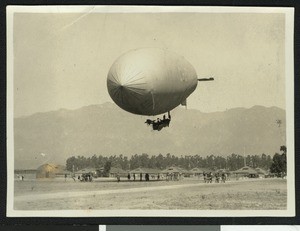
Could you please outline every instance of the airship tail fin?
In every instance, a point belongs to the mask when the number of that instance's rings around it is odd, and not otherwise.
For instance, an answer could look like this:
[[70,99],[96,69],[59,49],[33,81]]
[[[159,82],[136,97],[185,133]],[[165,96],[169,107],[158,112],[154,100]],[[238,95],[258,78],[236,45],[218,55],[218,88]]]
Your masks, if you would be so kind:
[[187,106],[187,99],[184,99],[181,103],[182,106]]

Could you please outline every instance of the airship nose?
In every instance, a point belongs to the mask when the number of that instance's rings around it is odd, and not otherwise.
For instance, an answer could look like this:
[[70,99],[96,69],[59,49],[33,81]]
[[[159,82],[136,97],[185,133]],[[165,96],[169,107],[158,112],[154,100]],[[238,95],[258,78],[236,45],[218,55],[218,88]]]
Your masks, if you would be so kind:
[[120,93],[124,91],[126,92],[130,92],[138,94],[142,94],[145,92],[146,88],[146,82],[142,74],[140,73],[130,74],[124,75],[124,73],[119,74],[113,70],[111,70],[108,75],[107,83],[109,91],[110,90],[115,91],[115,93]]
[[[111,97],[115,103],[125,110],[138,114],[145,110],[142,102],[148,101],[149,95],[148,85],[144,73],[136,69],[130,69],[131,65],[127,66],[115,64],[113,65],[108,74],[107,83],[108,91]],[[148,103],[152,104],[152,100]]]

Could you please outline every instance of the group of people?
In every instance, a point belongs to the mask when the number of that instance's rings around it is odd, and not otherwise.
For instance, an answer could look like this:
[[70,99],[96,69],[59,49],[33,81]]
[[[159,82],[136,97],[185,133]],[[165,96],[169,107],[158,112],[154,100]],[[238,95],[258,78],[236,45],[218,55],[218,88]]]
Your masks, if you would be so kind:
[[[225,183],[228,178],[227,174],[226,173],[222,173],[216,172],[218,173],[207,172],[203,172],[204,182],[207,183],[211,183],[213,182],[213,178],[215,178],[215,183]],[[166,176],[166,181],[174,181],[179,180],[182,178],[181,174],[177,173],[167,173]],[[131,181],[133,179],[134,182],[136,179],[136,174],[132,174],[128,173],[127,178],[128,181]],[[156,178],[155,175],[151,175],[151,179],[154,180],[159,180],[163,177],[159,175],[161,174],[157,174]],[[145,173],[144,176],[145,181],[149,181],[150,179],[150,175],[147,173]],[[139,181],[143,181],[143,173],[139,173]],[[121,179],[119,174],[117,174],[116,177],[118,182],[120,182]]]
[[83,174],[80,176],[78,176],[78,180],[81,182],[92,182],[93,178],[91,174]]
[[24,178],[26,178],[22,175],[17,175],[17,177],[20,181],[24,181]]
[[[127,177],[128,181],[131,181],[132,178],[134,180],[132,181],[136,181],[136,174],[134,173],[132,174],[128,173]],[[146,173],[144,175],[145,181],[149,181],[150,179],[150,174]],[[158,180],[160,180],[160,174],[158,174],[156,178],[155,175],[151,175],[152,180],[155,180],[155,178]],[[139,173],[139,181],[142,181],[143,179],[143,173]],[[120,182],[121,178],[120,180],[120,176],[118,173],[116,176],[118,182]]]
[[225,183],[227,179],[227,174],[225,173],[220,173],[218,172],[214,174],[211,172],[208,173],[204,172],[203,174],[204,178],[204,182],[207,183],[212,183],[213,181],[213,177],[215,177],[215,183],[219,183],[221,182]]
[[177,173],[167,173],[166,178],[167,181],[172,180],[170,181],[174,180],[172,181],[177,181],[181,178],[181,174]]
[[171,116],[169,111],[168,113],[168,117],[167,119],[165,115],[163,115],[163,119],[157,118],[157,120],[153,120],[147,119],[145,123],[149,124],[147,125],[149,125],[153,124],[152,125],[153,130],[157,130],[159,131],[164,127],[169,127],[170,122],[171,120]]

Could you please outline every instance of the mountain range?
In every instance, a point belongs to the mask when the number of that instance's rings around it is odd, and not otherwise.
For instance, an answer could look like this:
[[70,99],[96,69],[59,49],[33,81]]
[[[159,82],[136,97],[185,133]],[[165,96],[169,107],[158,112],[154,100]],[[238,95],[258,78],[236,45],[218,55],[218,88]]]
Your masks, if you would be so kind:
[[[268,154],[272,155],[279,151],[280,146],[285,144],[286,123],[285,110],[275,107],[255,106],[251,108],[235,108],[221,112],[203,113],[197,110],[178,107],[171,112],[172,118],[170,126],[159,131],[155,131],[144,123],[147,118],[153,119],[157,118],[134,115],[122,110],[112,103],[106,103],[99,105],[92,105],[73,110],[62,109],[43,113],[37,113],[29,116],[16,118],[14,120],[15,169],[24,169],[35,168],[44,163],[64,164],[68,157],[81,155],[85,156],[100,155],[108,156],[122,154],[127,157],[136,154],[147,153],[151,155],[165,154],[169,153],[176,156],[197,154],[203,156],[212,155],[220,155],[225,156],[233,153],[240,154]],[[281,124],[276,123],[281,120]]]

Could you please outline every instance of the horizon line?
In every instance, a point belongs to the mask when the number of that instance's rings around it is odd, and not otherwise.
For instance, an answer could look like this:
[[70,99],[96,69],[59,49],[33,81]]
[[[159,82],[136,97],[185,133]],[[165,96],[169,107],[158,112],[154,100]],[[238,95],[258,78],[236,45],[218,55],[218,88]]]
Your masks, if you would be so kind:
[[[120,108],[112,102],[107,101],[102,103],[96,104],[91,104],[75,108],[61,108],[45,111],[41,111],[35,112],[31,114],[26,115],[14,116],[12,117],[15,119],[24,118],[39,114],[61,111],[61,110],[74,111],[79,110],[86,107],[94,106],[98,106],[106,104],[110,104],[115,106],[117,108],[122,110],[124,110]],[[239,106],[230,108],[226,108],[225,110],[221,110],[206,112],[204,112],[198,109],[194,108],[188,108],[188,110],[192,110],[199,111],[199,112],[207,114],[212,113],[225,112],[234,109],[250,109],[254,107],[276,108],[286,111],[287,110],[283,108],[278,106],[272,105],[274,106],[269,106],[259,105],[257,104],[250,107],[243,107]],[[173,109],[174,110],[181,107],[180,105]],[[184,108],[183,105],[182,108]]]

